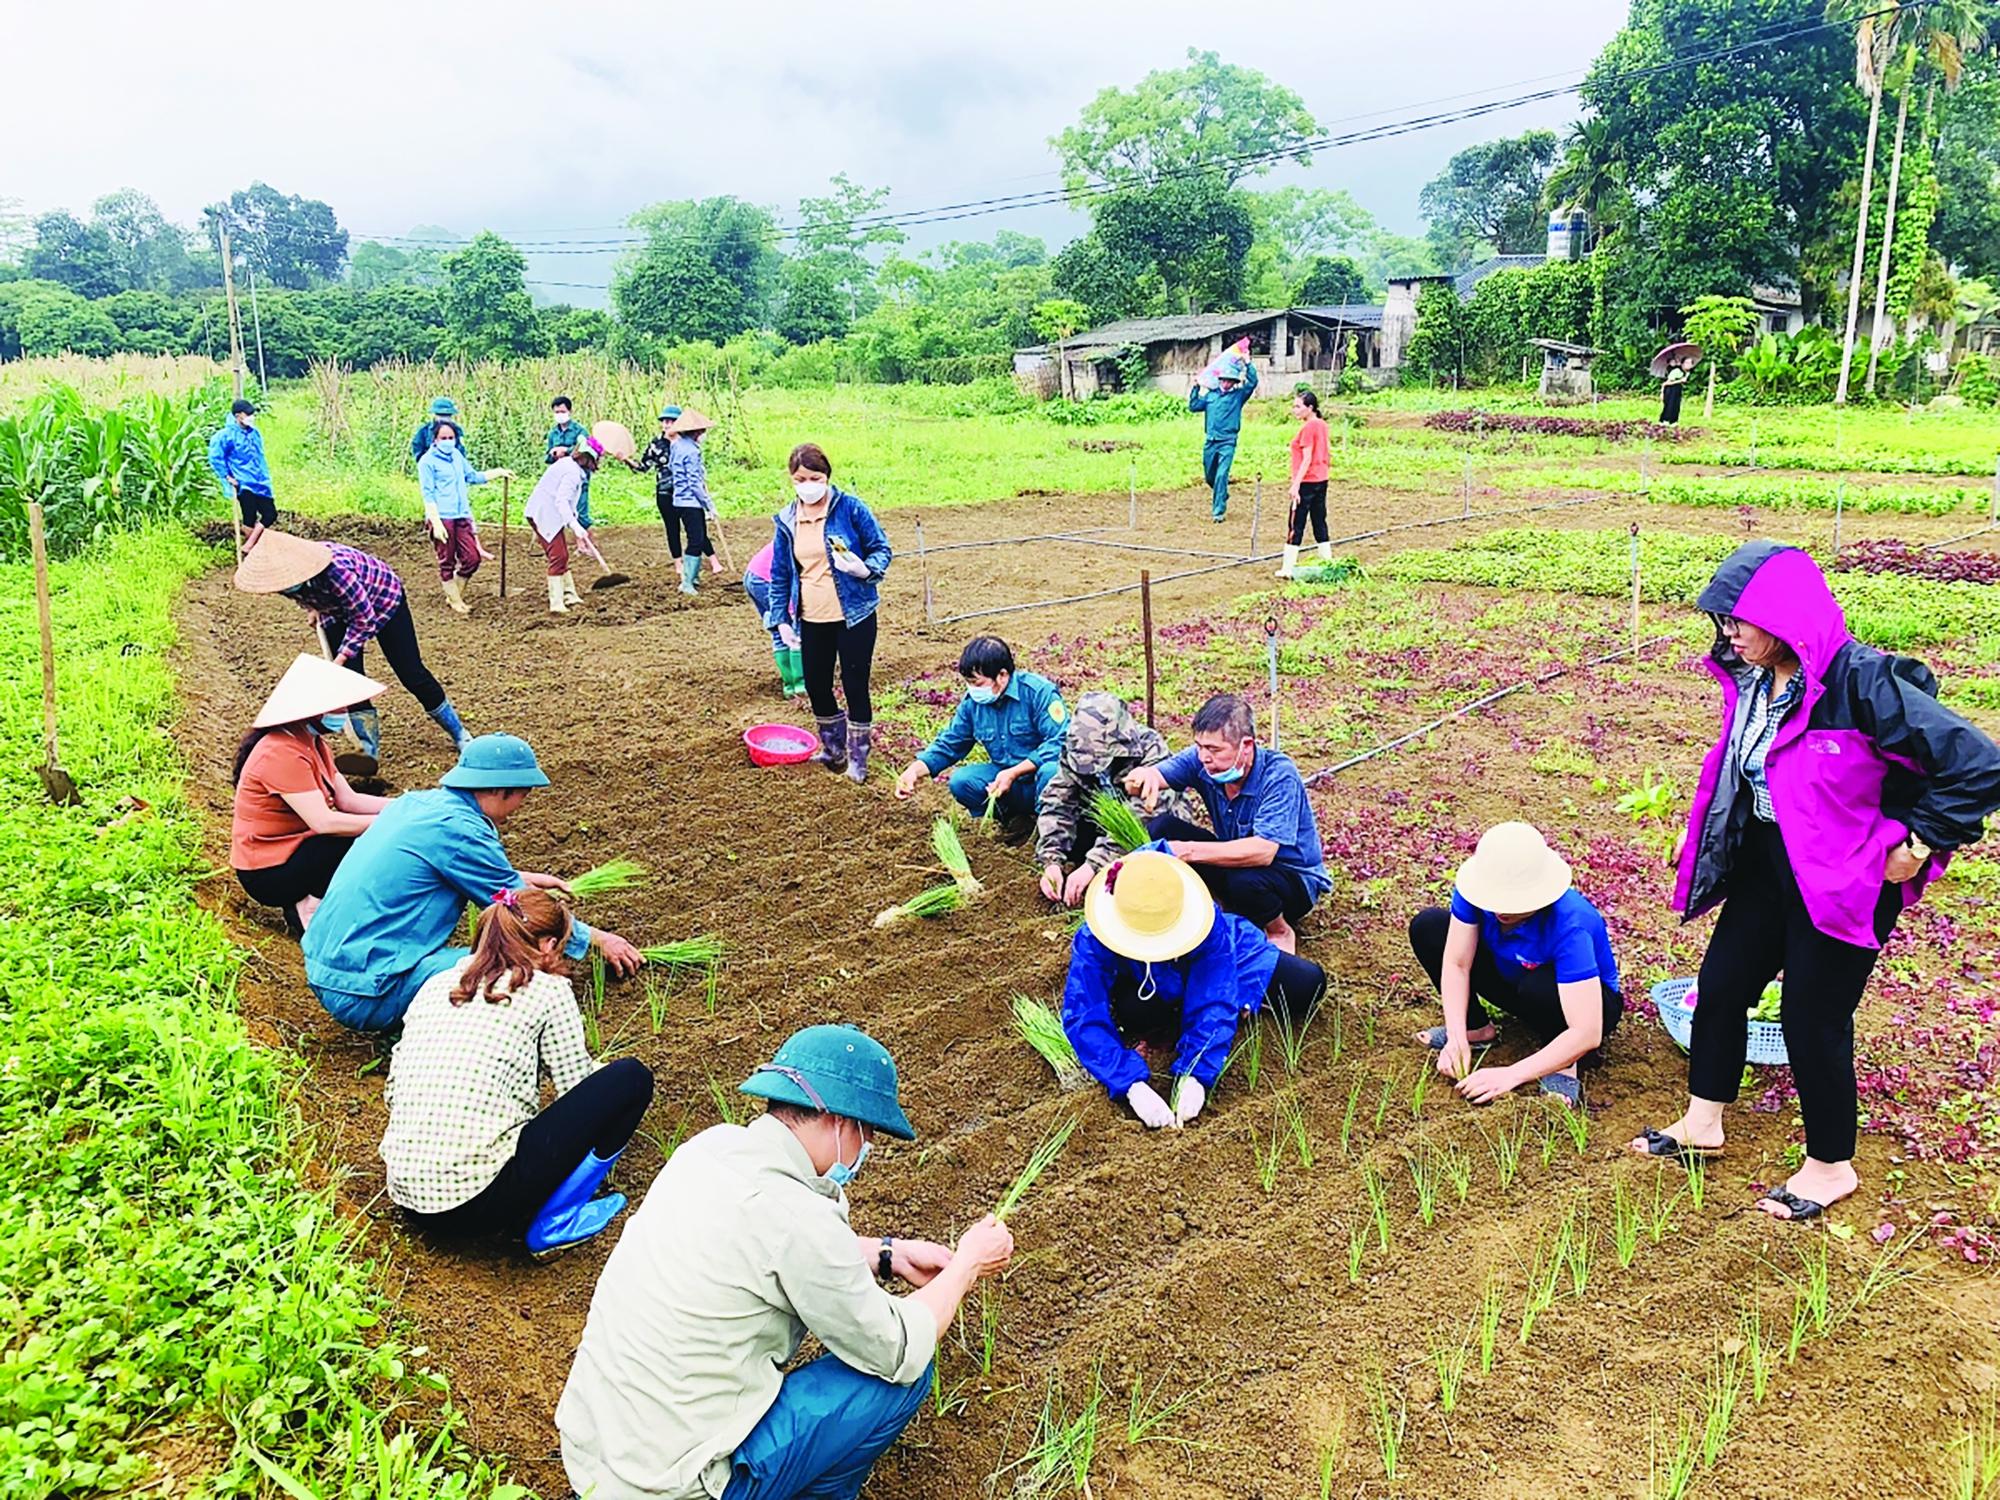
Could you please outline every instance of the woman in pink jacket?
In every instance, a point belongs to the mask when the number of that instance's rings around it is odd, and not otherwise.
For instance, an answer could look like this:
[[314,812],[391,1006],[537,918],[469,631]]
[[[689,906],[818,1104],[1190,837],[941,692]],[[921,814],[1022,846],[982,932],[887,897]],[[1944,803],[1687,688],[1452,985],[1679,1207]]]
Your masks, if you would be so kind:
[[1689,1054],[1689,1105],[1683,1117],[1662,1129],[1649,1128],[1630,1144],[1639,1154],[1680,1159],[1721,1155],[1723,1108],[1737,1097],[1747,1049],[1747,1014],[1780,969],[1784,974],[1782,1025],[1807,1139],[1802,1169],[1757,1202],[1775,1218],[1810,1219],[1855,1191],[1856,1093],[1853,1019],[1878,953],[1902,911],[1916,902],[1952,850],[1977,840],[2000,801],[2000,747],[1935,700],[1936,679],[1924,665],[1857,643],[1817,564],[1801,549],[1761,540],[1740,547],[1726,559],[1696,602],[1718,625],[1707,667],[1722,687],[1721,736],[1704,761],[1681,854],[1675,904],[1690,920],[1719,905],[1721,911],[1700,971]]

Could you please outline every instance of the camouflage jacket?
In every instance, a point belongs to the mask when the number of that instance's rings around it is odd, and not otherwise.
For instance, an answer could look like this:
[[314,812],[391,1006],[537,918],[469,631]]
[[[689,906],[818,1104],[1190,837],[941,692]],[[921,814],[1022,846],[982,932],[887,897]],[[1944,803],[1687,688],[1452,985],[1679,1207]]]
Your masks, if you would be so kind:
[[[1037,851],[1039,863],[1069,866],[1087,825],[1096,831],[1088,810],[1092,795],[1103,788],[1117,791],[1142,821],[1147,815],[1141,802],[1123,792],[1122,778],[1141,765],[1157,764],[1168,758],[1169,748],[1164,737],[1134,719],[1123,700],[1113,693],[1095,692],[1083,695],[1072,714],[1060,750],[1056,772],[1042,792],[1038,806]],[[1119,849],[1100,831],[1083,858],[1092,868],[1104,868],[1118,857]],[[1153,811],[1190,816],[1192,805],[1183,793],[1169,792]]]

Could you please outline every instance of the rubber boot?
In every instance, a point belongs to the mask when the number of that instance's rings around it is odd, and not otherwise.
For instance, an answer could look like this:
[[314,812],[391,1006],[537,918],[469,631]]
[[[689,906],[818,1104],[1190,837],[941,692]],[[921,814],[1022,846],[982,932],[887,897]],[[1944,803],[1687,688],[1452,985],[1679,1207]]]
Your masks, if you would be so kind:
[[693,595],[697,593],[697,581],[700,559],[690,553],[681,559],[681,580],[678,591],[685,595]]
[[1323,541],[1316,544],[1316,558],[1319,563],[1331,565],[1333,561],[1332,546],[1331,541]]
[[798,648],[785,648],[782,653],[781,672],[787,697],[801,696],[805,691],[801,653]]
[[830,717],[816,718],[820,747],[811,757],[812,762],[835,772],[846,771],[848,760],[848,721],[845,713],[838,713]]
[[567,570],[560,576],[564,598],[567,605],[573,606],[580,605],[582,601],[573,576],[573,572]]
[[370,757],[379,760],[381,735],[379,711],[372,703],[353,707],[350,711],[349,725],[364,753]]
[[442,583],[447,605],[456,613],[466,615],[471,613],[471,607],[464,598],[465,581],[461,578],[455,577]]
[[782,696],[789,696],[792,690],[787,654],[783,646],[775,646],[773,650],[774,665],[777,669]]
[[872,746],[872,723],[849,722],[847,741],[848,763],[846,774],[849,779],[860,785],[866,784],[868,763]]
[[1299,546],[1287,544],[1283,548],[1283,559],[1280,567],[1276,572],[1275,576],[1282,579],[1289,579],[1293,577],[1298,561],[1300,550]]
[[462,750],[471,739],[452,703],[447,699],[428,715],[451,736],[455,744]]
[[525,1235],[527,1248],[538,1260],[588,1240],[605,1229],[628,1204],[625,1195],[613,1192],[600,1199],[592,1197],[621,1155],[622,1150],[607,1159],[590,1152],[538,1210]]

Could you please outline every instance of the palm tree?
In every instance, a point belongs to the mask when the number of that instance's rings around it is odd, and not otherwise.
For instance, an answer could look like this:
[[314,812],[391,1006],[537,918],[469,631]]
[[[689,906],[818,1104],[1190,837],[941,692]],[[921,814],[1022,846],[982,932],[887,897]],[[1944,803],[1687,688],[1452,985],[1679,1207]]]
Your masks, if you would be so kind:
[[[1871,100],[1867,134],[1841,363],[1834,404],[1843,406],[1847,400],[1858,318],[1861,280],[1865,259],[1867,225],[1872,195],[1872,180],[1879,125],[1883,74],[1889,53],[1895,16],[1882,17],[1875,13],[1883,9],[1885,0],[1830,0],[1827,13],[1830,21],[1856,21],[1856,83]],[[1886,0],[1892,11],[1897,0]]]
[[1976,48],[1984,27],[1979,6],[1972,0],[1928,0],[1922,5],[1886,18],[1892,49],[1900,54],[1894,68],[1900,77],[1899,104],[1877,278],[1865,389],[1873,396],[1880,354],[1887,342],[1886,301],[1909,101],[1920,62],[1928,58],[1950,90],[1958,84],[1966,53]]
[[1546,194],[1551,210],[1572,204],[1588,213],[1594,230],[1607,233],[1623,193],[1623,169],[1620,144],[1607,120],[1593,117],[1574,126],[1567,140],[1565,157],[1547,181]]

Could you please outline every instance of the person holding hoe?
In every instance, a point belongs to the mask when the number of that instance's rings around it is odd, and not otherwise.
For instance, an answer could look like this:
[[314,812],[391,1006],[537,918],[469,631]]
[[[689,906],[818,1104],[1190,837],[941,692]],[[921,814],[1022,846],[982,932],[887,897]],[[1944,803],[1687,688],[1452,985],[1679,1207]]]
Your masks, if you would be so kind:
[[[1195,872],[1156,843],[1114,862],[1093,880],[1084,897],[1085,920],[1075,933],[1062,1002],[1062,1024],[1082,1067],[1151,1129],[1180,1126],[1196,1118],[1228,1057],[1241,1021],[1256,1024],[1259,1010],[1273,1004],[1292,1028],[1303,1029],[1325,990],[1325,974],[1317,965],[1277,949],[1250,922],[1221,910]],[[1143,1048],[1171,1050],[1173,1083],[1165,1097],[1152,1085],[1152,1064]]]
[[331,744],[319,725],[322,717],[345,714],[386,690],[381,684],[315,656],[301,654],[284,674],[239,745],[234,762],[231,864],[245,892],[261,905],[280,908],[291,935],[302,935],[351,845],[387,805],[387,799],[355,792],[335,764]]
[[[1141,765],[1157,765],[1169,759],[1170,749],[1164,737],[1138,721],[1122,698],[1109,692],[1084,693],[1064,733],[1054,774],[1042,785],[1037,806],[1037,857],[1042,866],[1040,888],[1045,898],[1075,908],[1092,880],[1119,856],[1119,847],[1097,823],[1092,803],[1103,792],[1125,800],[1136,819],[1144,810],[1123,790],[1123,778]],[[1159,811],[1180,816],[1192,811],[1192,803],[1179,792],[1169,792]]]
[[441,418],[434,425],[435,438],[417,465],[425,519],[437,552],[441,582],[448,606],[456,613],[468,614],[472,611],[464,596],[465,583],[480,567],[482,552],[470,504],[468,487],[512,476],[505,468],[484,472],[472,468],[459,448],[457,426],[451,419]]
[[1331,563],[1332,557],[1326,505],[1330,468],[1330,444],[1327,424],[1320,414],[1318,395],[1308,388],[1296,391],[1290,411],[1301,424],[1290,445],[1290,523],[1278,578],[1292,578],[1309,519],[1313,527],[1319,563]]
[[256,406],[240,396],[232,403],[230,420],[213,434],[208,449],[208,463],[220,481],[225,494],[237,505],[242,526],[247,529],[242,546],[246,553],[260,540],[266,529],[278,524],[272,481],[263,446],[262,436],[255,424]]
[[[556,1415],[564,1470],[575,1493],[597,1500],[855,1500],[875,1462],[909,1423],[927,1396],[940,1341],[973,1284],[1007,1269],[1014,1247],[1010,1230],[990,1215],[969,1227],[954,1247],[895,1235],[855,1235],[849,1223],[848,1191],[878,1135],[909,1142],[915,1133],[899,1102],[896,1064],[880,1044],[850,1025],[817,1025],[795,1032],[741,1089],[768,1102],[766,1112],[748,1125],[718,1124],[682,1144],[668,1159],[604,1265]],[[786,1371],[808,1332],[826,1352]],[[913,1289],[898,1297],[888,1287],[897,1280]]]
[[[1573,1108],[1583,1105],[1578,1064],[1594,1057],[1625,1008],[1605,920],[1594,905],[1573,887],[1570,867],[1529,823],[1507,821],[1487,831],[1457,873],[1449,909],[1431,906],[1417,913],[1408,927],[1412,950],[1442,999],[1444,1024],[1416,1034],[1416,1041],[1437,1051],[1437,1069],[1472,1103],[1487,1103],[1534,1080],[1541,1092]],[[1513,1066],[1472,1068],[1472,1048],[1494,1042],[1498,1031],[1479,1007],[1480,998],[1519,1020],[1539,1044],[1536,1051]]]
[[1304,780],[1289,756],[1257,745],[1252,706],[1237,695],[1212,696],[1197,712],[1192,723],[1194,744],[1158,765],[1138,766],[1124,778],[1124,787],[1154,811],[1165,791],[1194,789],[1207,810],[1213,833],[1170,813],[1155,813],[1147,828],[1174,856],[1192,865],[1225,910],[1250,919],[1284,953],[1296,951],[1296,924],[1332,887]]
[[[317,542],[271,529],[236,568],[235,588],[253,594],[281,594],[309,612],[332,662],[361,672],[364,649],[377,642],[398,680],[461,749],[471,739],[445,691],[423,661],[402,580],[380,559],[345,545]],[[380,736],[379,715],[371,703],[350,714],[350,726],[370,760],[379,758]]]
[[1721,734],[1703,762],[1680,854],[1674,905],[1690,920],[1721,906],[1700,970],[1688,1052],[1688,1109],[1664,1128],[1648,1128],[1629,1144],[1638,1154],[1682,1160],[1723,1153],[1723,1109],[1738,1096],[1748,1046],[1746,1018],[1768,983],[1783,970],[1781,1024],[1805,1132],[1805,1161],[1784,1184],[1764,1192],[1756,1206],[1779,1219],[1809,1220],[1857,1190],[1854,1017],[1878,955],[1900,916],[1939,874],[1951,851],[1977,841],[2000,802],[2000,749],[1981,731],[1936,701],[1936,677],[1922,664],[1856,642],[1818,564],[1799,547],[1754,540],[1732,551],[1695,602],[1717,626],[1705,666],[1722,689]]
[[[568,395],[558,395],[551,403],[553,424],[546,438],[545,465],[552,465],[563,458],[572,456],[585,446],[590,436],[587,427],[571,418],[572,404]],[[575,506],[580,529],[588,531],[592,523],[589,501],[590,475],[586,472]]]
[[[492,734],[471,741],[437,787],[395,797],[356,843],[336,873],[303,943],[307,984],[334,1019],[355,1030],[381,1031],[397,1024],[426,980],[467,956],[467,949],[448,946],[468,903],[485,907],[502,891],[568,889],[551,874],[516,871],[505,855],[498,830],[547,779],[526,742],[512,735]],[[623,937],[575,921],[570,928],[562,952],[573,961],[595,948],[616,975],[633,973],[644,959]]]
[[[703,556],[709,558],[713,572],[722,571],[708,528],[715,519],[715,506],[708,489],[701,444],[702,435],[713,426],[709,417],[691,409],[683,411],[672,421],[668,460],[670,499],[673,518],[668,521],[670,548],[681,561],[681,593],[696,594]],[[686,532],[685,556],[674,544],[676,521]]]
[[595,441],[586,434],[575,451],[551,461],[523,508],[523,515],[547,557],[548,603],[550,613],[562,613],[581,600],[573,579],[568,534],[573,530],[585,549],[603,561],[576,508],[589,476],[598,465],[600,451]]
[[[564,954],[575,924],[563,902],[549,891],[501,889],[479,916],[473,952],[425,981],[405,1013],[387,1078],[388,1125],[380,1147],[390,1196],[420,1227],[444,1235],[510,1234],[521,1238],[539,1259],[584,1241],[607,1228],[628,1201],[620,1193],[594,1198],[651,1105],[655,1083],[649,1069],[632,1057],[594,1065]],[[557,1096],[545,1110],[541,1105],[541,1074],[548,1072]]]
[[450,422],[458,439],[459,451],[469,464],[471,460],[466,446],[464,424],[460,421],[454,400],[446,395],[431,400],[428,418],[419,424],[413,433],[410,448],[413,463],[419,462],[435,441],[439,422]]
[[[951,770],[949,789],[954,799],[974,818],[997,813],[1003,838],[1016,844],[1029,837],[1042,793],[1054,778],[1068,714],[1056,685],[1038,674],[1017,670],[1010,647],[996,636],[979,636],[963,647],[958,670],[967,687],[952,720],[897,778],[895,793],[900,800],[910,798],[920,783]],[[989,759],[978,764],[961,764],[976,743]]]
[[1206,414],[1202,458],[1203,479],[1212,489],[1212,520],[1219,524],[1225,519],[1230,472],[1240,432],[1243,408],[1257,388],[1258,375],[1246,351],[1233,349],[1216,364],[1213,374],[1205,370],[1189,392],[1188,410]]
[[[892,560],[892,548],[863,500],[832,485],[832,461],[818,444],[803,443],[787,459],[796,498],[775,516],[769,606],[764,618],[788,647],[798,649],[806,689],[817,724],[821,748],[812,756],[813,762],[864,785],[872,742],[871,670],[878,625],[879,584]],[[847,700],[844,712],[833,690],[836,664]]]

